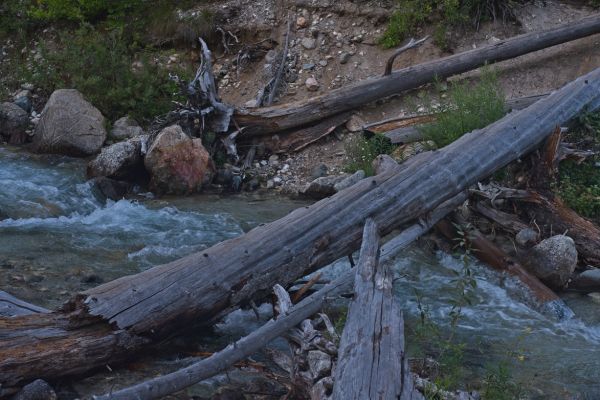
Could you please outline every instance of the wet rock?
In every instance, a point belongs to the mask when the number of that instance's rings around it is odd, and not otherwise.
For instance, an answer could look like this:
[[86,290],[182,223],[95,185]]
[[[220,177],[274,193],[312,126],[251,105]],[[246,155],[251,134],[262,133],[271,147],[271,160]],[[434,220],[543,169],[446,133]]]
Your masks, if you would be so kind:
[[319,350],[312,350],[308,352],[307,358],[308,366],[313,378],[315,380],[323,376],[328,375],[331,370],[332,363],[331,362],[331,357],[327,354]]
[[538,232],[531,228],[524,228],[517,233],[515,240],[520,246],[525,247],[530,246],[534,244],[538,241]]
[[305,49],[310,50],[316,48],[316,39],[312,38],[303,38],[301,42],[301,44]]
[[163,194],[187,194],[201,191],[203,186],[211,182],[215,170],[211,157],[202,144],[201,139],[193,139],[186,135],[178,124],[162,129],[150,147],[144,161],[145,166],[150,175],[150,190]]
[[559,289],[565,286],[575,269],[577,262],[577,252],[574,241],[570,237],[562,235],[557,235],[544,240],[532,248],[526,258],[525,264],[530,271],[550,287],[555,289]]
[[136,120],[128,116],[126,116],[117,120],[114,124],[112,130],[111,128],[110,136],[112,139],[120,141],[143,135],[144,133],[143,129],[139,125]]
[[125,182],[112,179],[105,177],[98,177],[91,180],[93,190],[97,196],[102,200],[109,199],[115,201],[123,199],[131,189],[131,184]]
[[40,120],[35,129],[34,144],[38,152],[63,154],[74,156],[86,156],[98,153],[107,136],[104,126],[104,117],[93,105],[86,101],[78,91],[73,89],[61,89],[53,92],[44,109]]
[[344,173],[343,175],[331,176],[320,177],[309,183],[306,187],[301,193],[305,196],[315,199],[321,199],[332,195],[336,193],[335,184],[342,181],[350,175]]
[[148,136],[144,135],[121,142],[116,143],[110,146],[103,148],[100,154],[88,164],[87,171],[88,178],[98,177],[103,176],[118,180],[139,181],[146,178],[146,174],[141,151],[143,146],[148,141]]
[[57,396],[51,386],[46,382],[40,379],[38,379],[23,387],[12,399],[15,400],[56,400]]
[[322,177],[326,176],[328,172],[328,168],[327,165],[323,164],[319,164],[312,169],[311,176],[313,180]]
[[305,84],[306,88],[310,91],[316,91],[318,90],[320,86],[317,80],[313,77],[310,77],[306,79]]
[[26,131],[29,124],[29,120],[28,113],[16,104],[8,102],[0,103],[0,135],[11,144],[20,144],[24,143],[27,137]]
[[352,186],[365,177],[365,172],[362,170],[358,170],[353,174],[336,183],[334,186],[334,191],[338,192]]
[[573,278],[573,281],[569,283],[569,288],[575,290],[583,292],[592,292],[600,290],[600,269],[591,269],[585,271]]

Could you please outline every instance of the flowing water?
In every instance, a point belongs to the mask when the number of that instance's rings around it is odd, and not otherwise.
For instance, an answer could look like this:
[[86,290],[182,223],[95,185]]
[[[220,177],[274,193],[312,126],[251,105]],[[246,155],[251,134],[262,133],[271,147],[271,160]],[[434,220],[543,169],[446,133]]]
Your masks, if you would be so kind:
[[[63,157],[36,156],[9,148],[0,148],[0,289],[37,304],[51,308],[58,306],[74,292],[172,260],[242,233],[261,223],[276,219],[305,203],[273,197],[241,196],[201,196],[155,199],[143,193],[132,199],[105,202],[97,198],[84,176],[85,162]],[[482,265],[472,262],[477,281],[474,303],[464,308],[456,330],[456,341],[464,343],[465,383],[480,381],[487,369],[504,362],[530,398],[549,399],[600,399],[600,307],[592,296],[570,295],[563,298],[576,315],[561,321],[531,309],[519,286]],[[450,256],[413,248],[393,262],[398,278],[394,289],[404,305],[409,333],[419,320],[419,306],[428,308],[432,318],[445,332],[450,332],[449,312],[456,274],[462,267],[461,261]],[[259,323],[248,312],[235,312],[215,332],[226,341],[248,332]],[[345,262],[338,262],[327,270],[331,277],[341,268],[348,268]],[[409,351],[418,352],[409,334]],[[263,317],[268,317],[268,307],[262,307]]]

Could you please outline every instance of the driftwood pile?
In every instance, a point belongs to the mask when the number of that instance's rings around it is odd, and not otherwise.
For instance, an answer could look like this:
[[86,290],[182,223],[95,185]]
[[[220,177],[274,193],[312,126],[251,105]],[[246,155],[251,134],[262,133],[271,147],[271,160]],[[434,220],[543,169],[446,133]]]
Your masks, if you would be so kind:
[[[543,144],[558,128],[583,111],[600,109],[600,68],[486,127],[470,133],[443,149],[422,153],[399,165],[384,156],[377,161],[377,174],[308,207],[304,207],[275,222],[258,227],[245,234],[179,260],[110,282],[74,295],[61,309],[50,312],[0,295],[0,305],[12,304],[0,321],[0,398],[39,378],[49,380],[85,374],[108,363],[126,360],[134,353],[191,324],[212,324],[229,311],[264,298],[278,285],[280,314],[277,318],[218,353],[180,371],[96,398],[103,399],[160,398],[225,370],[320,311],[325,299],[349,290],[353,281],[355,295],[341,340],[331,393],[323,390],[320,395],[337,399],[388,398],[399,399],[421,398],[413,387],[403,348],[403,322],[400,308],[391,295],[391,281],[384,262],[425,232],[465,200],[467,190],[502,167],[525,156]],[[252,110],[235,110],[219,101],[210,70],[210,52],[203,42],[204,64],[188,90],[197,100],[181,108],[179,115],[211,126],[234,152],[236,142],[275,133],[303,127],[295,137],[295,147],[312,140],[347,111],[374,100],[419,86],[432,80],[460,73],[493,61],[506,59],[577,38],[600,32],[600,16],[546,32],[525,35],[487,47],[398,71],[300,103]],[[298,279],[358,250],[362,246],[358,266],[294,305],[288,303],[283,292]],[[531,203],[538,212],[556,212],[555,218],[580,235],[577,243],[587,260],[598,260],[600,236],[595,225],[588,226],[570,214],[540,190],[518,198]],[[542,305],[560,305],[558,297],[533,276],[498,253],[503,262],[498,267],[520,278]],[[402,233],[382,247],[380,260],[378,236],[387,235],[400,228]],[[481,248],[489,246],[473,233],[472,242]],[[440,229],[451,235],[452,226],[441,224]]]

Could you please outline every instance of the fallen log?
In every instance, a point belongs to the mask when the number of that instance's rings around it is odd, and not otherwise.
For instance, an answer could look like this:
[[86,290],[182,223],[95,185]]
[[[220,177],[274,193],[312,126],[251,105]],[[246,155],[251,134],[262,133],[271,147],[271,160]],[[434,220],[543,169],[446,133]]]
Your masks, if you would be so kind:
[[6,292],[0,290],[0,317],[11,317],[34,314],[37,313],[48,313],[51,311],[41,307],[37,306],[26,302],[15,297]]
[[311,123],[341,112],[351,110],[366,104],[407,90],[416,88],[437,79],[441,79],[477,68],[487,64],[517,57],[535,51],[598,33],[600,33],[600,15],[593,15],[582,20],[545,31],[528,33],[498,42],[494,44],[437,60],[424,63],[397,70],[387,76],[368,79],[351,86],[344,87],[310,99],[272,107],[257,109],[240,109],[235,111],[235,118],[238,124],[248,127],[243,135],[248,136],[271,134]]
[[[467,239],[469,244],[473,250],[473,255],[480,260],[498,271],[507,273],[515,277],[523,284],[527,287],[536,300],[535,308],[539,311],[550,314],[560,320],[573,316],[573,313],[559,296],[555,293],[517,262],[484,236],[481,232],[474,228],[470,228],[467,232]],[[446,220],[442,220],[436,225],[436,229],[449,239],[452,240],[457,237],[456,229],[451,223]]]
[[50,379],[91,370],[127,356],[140,347],[194,322],[210,323],[227,312],[267,294],[275,283],[287,284],[356,250],[361,240],[361,230],[365,217],[374,218],[383,236],[426,213],[495,171],[536,148],[554,129],[585,109],[594,110],[600,107],[600,68],[574,81],[524,110],[510,114],[486,128],[469,133],[443,149],[417,155],[406,166],[364,179],[353,186],[315,204],[296,210],[280,220],[256,228],[245,234],[179,260],[109,282],[74,296],[62,309],[50,314],[40,314],[0,320],[0,382],[4,389],[39,378]]
[[335,370],[333,400],[374,399],[391,400],[423,399],[422,395],[415,390],[404,349],[404,325],[402,312],[397,298],[393,295],[392,284],[393,277],[389,267],[379,263],[379,237],[376,224],[372,219],[368,219],[365,225],[359,261],[355,269],[354,298],[349,307],[346,323],[341,338],[338,354],[338,363]]
[[[255,331],[209,357],[180,370],[112,393],[94,397],[98,400],[113,400],[139,398],[147,400],[159,398],[178,391],[226,370],[235,363],[251,355],[304,320],[317,313],[323,306],[328,298],[333,298],[351,290],[355,270],[348,270],[347,272],[297,304],[289,307],[285,313],[274,320],[272,319]],[[382,247],[380,263],[387,264],[403,250],[407,248],[412,242],[425,233],[442,218],[467,199],[467,195],[463,192],[440,205],[425,219],[405,229]]]

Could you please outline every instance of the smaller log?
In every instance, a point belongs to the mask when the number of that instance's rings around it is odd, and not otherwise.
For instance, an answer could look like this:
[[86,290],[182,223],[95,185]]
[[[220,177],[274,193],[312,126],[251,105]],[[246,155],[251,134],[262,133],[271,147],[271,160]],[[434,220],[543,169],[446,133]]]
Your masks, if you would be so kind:
[[[561,320],[574,314],[559,296],[546,286],[536,277],[530,273],[514,259],[508,255],[488,239],[478,230],[470,228],[467,237],[469,244],[473,250],[473,255],[481,261],[498,271],[505,272],[515,277],[528,288],[538,303],[538,310],[544,312],[548,312]],[[436,225],[436,229],[450,240],[454,239],[457,235],[455,227],[447,220],[442,220]]]
[[379,263],[380,250],[377,226],[371,218],[365,224],[359,262],[356,268],[356,275],[354,287],[355,297],[349,308],[347,320],[341,339],[338,355],[338,364],[335,371],[333,400],[355,400],[369,399],[392,400],[423,399],[422,395],[415,390],[404,350],[404,326],[401,308],[392,291],[392,282],[393,278],[390,268]]
[[28,303],[17,298],[3,291],[0,291],[0,317],[11,317],[27,315],[39,313],[49,313],[50,311],[44,308]]
[[507,231],[515,234],[524,229],[528,228],[528,225],[524,223],[516,216],[490,207],[486,205],[481,202],[477,202],[473,208],[476,212],[482,215],[500,226]]

